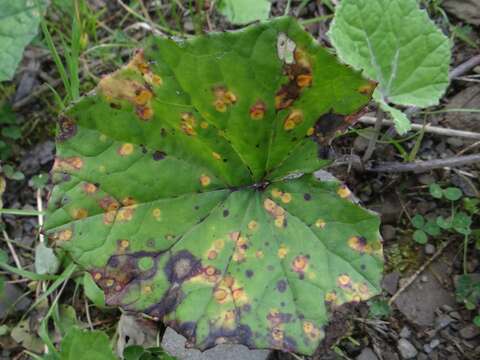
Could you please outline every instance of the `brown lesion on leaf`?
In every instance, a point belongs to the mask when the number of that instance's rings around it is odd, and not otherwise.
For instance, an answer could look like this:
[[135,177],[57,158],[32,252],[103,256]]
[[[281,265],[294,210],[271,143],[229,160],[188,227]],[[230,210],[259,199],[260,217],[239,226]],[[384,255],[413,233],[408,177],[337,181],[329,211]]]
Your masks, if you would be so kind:
[[150,65],[146,61],[143,50],[139,50],[127,66],[128,69],[132,69],[139,72],[143,77],[146,82],[150,85],[154,86],[158,86],[162,85],[163,81],[161,77],[153,72]]
[[110,196],[105,196],[99,200],[99,206],[104,210],[103,221],[104,225],[109,225],[113,224],[119,208],[120,208],[120,204],[117,200]]
[[218,112],[226,112],[228,109],[228,107],[234,105],[237,101],[237,96],[230,90],[228,90],[226,86],[220,85],[212,87],[212,91],[214,96],[213,105]]
[[303,113],[301,110],[295,109],[294,108],[287,116],[284,121],[284,130],[289,131],[293,130],[294,129],[303,122]]
[[286,211],[272,200],[268,198],[267,197],[264,201],[264,207],[267,212],[268,213],[273,217],[275,226],[279,228],[283,228],[287,226],[287,218]]
[[255,103],[255,104],[251,106],[249,113],[252,120],[260,120],[264,118],[266,111],[266,105],[263,101],[259,100]]
[[72,172],[77,171],[82,169],[84,165],[84,163],[83,159],[77,156],[72,156],[74,157],[65,157],[67,158],[60,157],[56,157],[53,165],[52,172]]
[[64,115],[61,115],[58,121],[58,133],[56,137],[57,142],[64,142],[70,139],[76,135],[77,131],[77,124],[76,124],[75,120]]
[[74,232],[73,227],[69,227],[71,228],[65,228],[49,234],[48,239],[50,243],[57,246],[72,239]]
[[[234,328],[224,327],[217,327],[213,323],[210,327],[209,334],[205,340],[200,344],[199,343],[199,348],[203,351],[211,348],[217,345],[228,343],[231,344],[242,344],[250,348],[255,348],[255,342],[254,335],[251,330],[249,326],[244,324],[237,324]],[[226,314],[227,317],[232,315]],[[235,312],[233,315],[237,316]]]
[[288,82],[282,86],[275,96],[275,107],[277,111],[288,108],[299,98],[303,90],[312,86],[313,80],[311,61],[307,53],[301,48],[297,47],[294,52],[294,61],[292,64],[284,63],[283,72],[288,78]]
[[197,134],[196,130],[195,129],[197,125],[197,122],[194,115],[189,112],[185,112],[180,114],[181,121],[180,122],[180,127],[183,133],[189,136],[196,136]]

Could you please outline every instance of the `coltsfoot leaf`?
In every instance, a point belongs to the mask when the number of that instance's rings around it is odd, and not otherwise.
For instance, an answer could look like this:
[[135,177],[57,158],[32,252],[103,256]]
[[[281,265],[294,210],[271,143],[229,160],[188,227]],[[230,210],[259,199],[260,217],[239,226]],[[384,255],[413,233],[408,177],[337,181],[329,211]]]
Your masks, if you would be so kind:
[[237,32],[214,34],[183,41],[154,38],[124,68],[102,80],[96,91],[80,100],[60,119],[56,159],[52,174],[56,184],[50,199],[46,230],[49,240],[68,251],[76,262],[84,267],[105,293],[107,304],[157,317],[187,337],[194,346],[203,350],[224,342],[239,343],[256,348],[275,348],[311,355],[323,338],[330,311],[344,303],[366,300],[379,292],[383,261],[378,217],[351,202],[349,190],[338,181],[318,181],[311,173],[330,162],[323,158],[324,147],[334,135],[354,122],[370,99],[375,86],[335,59],[290,18],[255,25]]

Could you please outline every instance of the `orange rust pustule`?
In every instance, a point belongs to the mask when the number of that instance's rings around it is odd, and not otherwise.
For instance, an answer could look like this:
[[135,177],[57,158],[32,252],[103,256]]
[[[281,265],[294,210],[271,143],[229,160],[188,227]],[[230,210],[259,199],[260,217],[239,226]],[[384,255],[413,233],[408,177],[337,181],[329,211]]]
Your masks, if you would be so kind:
[[285,64],[283,70],[284,74],[288,77],[289,81],[280,88],[275,97],[275,107],[277,111],[290,107],[299,97],[304,89],[308,87],[311,87],[313,80],[311,65],[307,56],[302,50],[297,48],[294,53],[295,63],[291,64]]
[[77,126],[76,122],[72,119],[65,116],[60,116],[60,117],[58,121],[58,133],[56,137],[57,142],[64,142],[72,138],[76,135],[77,131]]

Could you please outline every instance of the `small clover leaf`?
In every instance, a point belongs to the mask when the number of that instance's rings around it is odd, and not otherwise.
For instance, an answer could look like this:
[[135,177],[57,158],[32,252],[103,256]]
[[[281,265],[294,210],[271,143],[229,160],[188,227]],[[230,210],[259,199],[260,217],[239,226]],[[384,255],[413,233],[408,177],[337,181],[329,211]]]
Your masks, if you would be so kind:
[[445,230],[447,230],[451,229],[453,225],[453,221],[451,218],[445,219],[444,217],[440,216],[436,218],[436,224],[441,228]]
[[440,199],[442,198],[444,194],[443,190],[438,184],[434,183],[429,186],[429,191],[432,197],[437,198],[435,199]]
[[459,200],[462,196],[462,191],[458,188],[454,187],[450,187],[443,190],[443,194],[446,199],[451,201],[455,201]]
[[423,216],[419,214],[417,214],[412,218],[412,222],[413,226],[417,228],[418,229],[423,229],[423,228],[425,224],[425,220]]
[[413,239],[418,243],[423,245],[424,243],[425,245],[428,241],[428,237],[426,233],[422,230],[416,230],[413,235]]

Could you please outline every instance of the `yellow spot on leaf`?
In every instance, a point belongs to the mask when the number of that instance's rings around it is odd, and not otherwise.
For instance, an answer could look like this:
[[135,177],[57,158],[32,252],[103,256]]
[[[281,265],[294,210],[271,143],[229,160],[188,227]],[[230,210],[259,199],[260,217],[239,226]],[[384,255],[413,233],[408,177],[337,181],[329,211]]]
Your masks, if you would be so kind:
[[289,203],[292,199],[292,197],[290,193],[284,193],[281,197],[282,202],[285,203]]
[[343,185],[342,185],[338,188],[337,193],[341,198],[348,198],[351,194],[351,193],[347,186]]
[[212,156],[217,160],[220,160],[221,159],[221,155],[215,152],[212,152]]
[[341,274],[337,279],[337,281],[340,287],[347,287],[351,284],[351,280],[349,276],[345,274]]
[[154,113],[153,112],[153,108],[149,106],[140,106],[136,108],[136,112],[137,114],[141,119],[146,121],[152,118]]
[[325,296],[325,300],[328,302],[336,302],[337,298],[337,296],[335,292],[327,292]]
[[265,103],[261,101],[257,101],[250,109],[250,115],[251,119],[255,120],[259,120],[263,119],[264,116],[266,111],[266,107]]
[[311,86],[312,82],[312,78],[311,74],[304,74],[300,75],[296,78],[297,84],[300,88],[303,88]]
[[88,194],[92,194],[96,192],[98,190],[96,185],[95,185],[91,183],[85,183],[83,186],[84,191]]
[[121,240],[119,246],[120,244],[120,248],[123,249],[127,249],[129,246],[129,241],[127,240]]
[[211,180],[209,176],[202,174],[200,177],[200,181],[201,185],[205,187],[209,185],[211,182]]
[[307,136],[310,136],[314,134],[314,129],[315,128],[311,127],[307,130]]
[[215,300],[219,303],[224,303],[228,296],[228,291],[220,288],[215,290],[213,295],[214,295]]
[[260,259],[264,257],[264,255],[263,251],[258,250],[255,254],[256,258]]
[[68,229],[67,229],[60,231],[58,234],[58,239],[61,241],[67,241],[71,239],[73,234],[72,230]]
[[161,218],[161,210],[158,208],[154,208],[156,209],[153,209],[152,213],[153,217],[157,220],[160,220]]
[[143,89],[139,91],[138,92],[134,99],[135,104],[138,105],[143,106],[147,104],[152,98],[152,94],[149,90]]
[[142,292],[145,294],[150,294],[152,291],[152,287],[148,285],[147,285],[142,288]]
[[216,240],[215,239],[214,245],[215,249],[220,250],[224,248],[224,242],[225,244],[224,240],[220,239]]
[[273,188],[271,192],[271,193],[274,198],[278,198],[282,196],[283,192],[281,191],[277,188]]
[[277,252],[278,257],[281,259],[285,258],[289,251],[289,250],[283,243],[279,248]]
[[195,136],[196,134],[195,128],[196,124],[196,120],[192,113],[182,113],[181,116],[181,129],[186,135],[191,136]]
[[292,262],[292,270],[296,272],[304,272],[306,269],[308,265],[308,259],[307,257],[303,255],[298,255],[300,256],[296,256]]
[[134,147],[134,145],[130,143],[125,143],[119,148],[118,153],[122,156],[127,156],[133,153]]
[[88,216],[88,212],[86,209],[80,208],[78,209],[74,209],[72,212],[72,217],[77,220],[83,219],[87,217]]
[[248,225],[248,229],[252,231],[256,230],[258,228],[258,224],[255,220],[251,220],[253,221],[250,221]]
[[316,227],[321,229],[325,228],[326,224],[324,220],[322,219],[317,219],[315,223],[315,225]]
[[287,132],[288,131],[292,130],[303,121],[303,113],[299,110],[292,110],[285,120],[284,123],[284,128]]
[[114,280],[112,279],[107,279],[105,283],[107,287],[110,287],[114,285]]
[[283,215],[279,215],[281,216],[277,216],[274,221],[276,227],[281,228],[283,228],[285,225],[285,216]]
[[96,280],[97,281],[101,279],[102,278],[102,274],[98,272],[96,272],[93,277],[95,281]]
[[210,126],[209,125],[206,121],[202,121],[200,124],[200,126],[202,129],[206,129]]
[[99,137],[99,139],[101,142],[105,142],[107,140],[107,136],[105,134],[101,134]]

